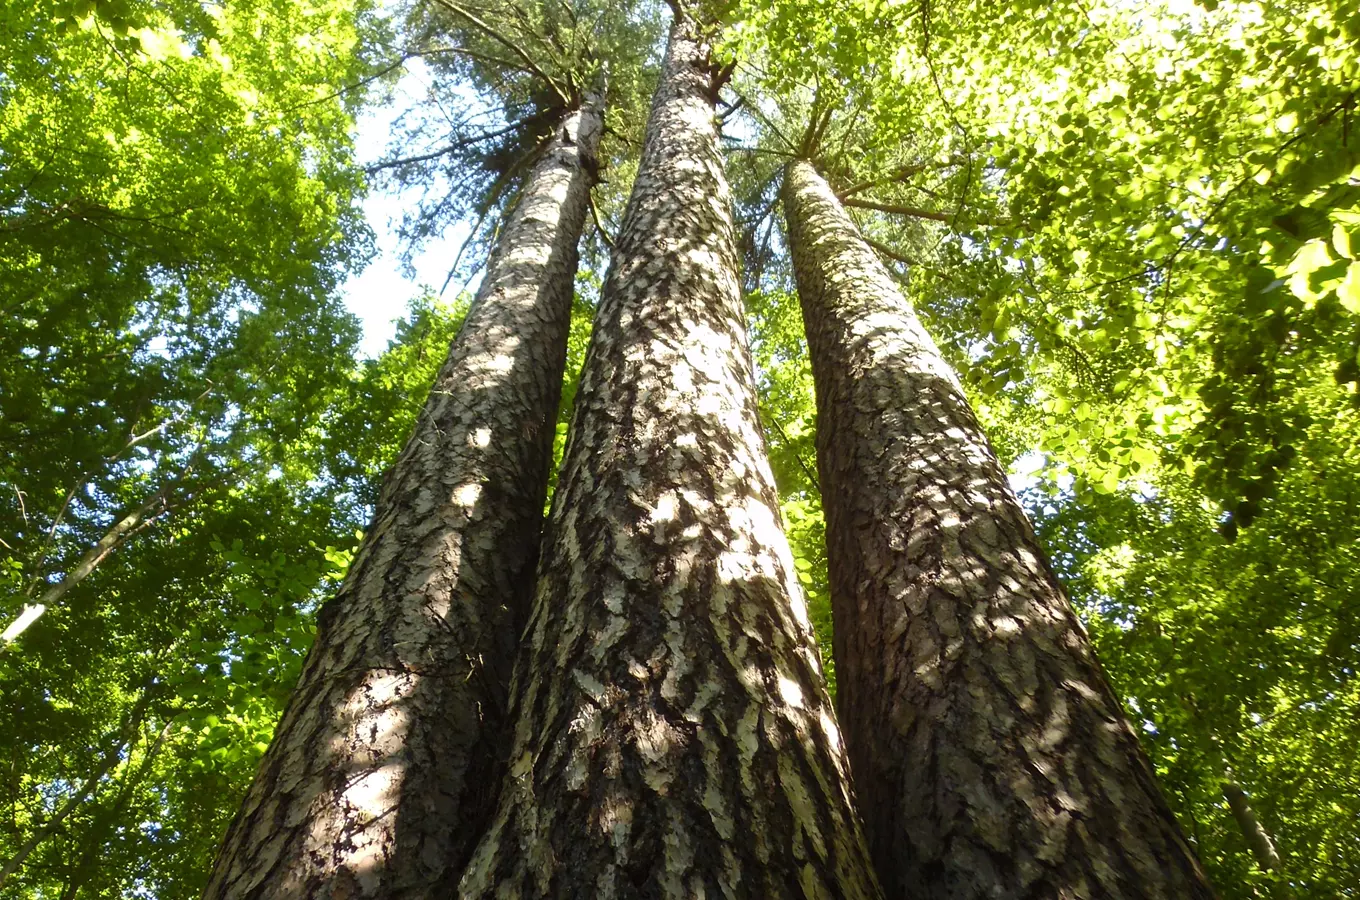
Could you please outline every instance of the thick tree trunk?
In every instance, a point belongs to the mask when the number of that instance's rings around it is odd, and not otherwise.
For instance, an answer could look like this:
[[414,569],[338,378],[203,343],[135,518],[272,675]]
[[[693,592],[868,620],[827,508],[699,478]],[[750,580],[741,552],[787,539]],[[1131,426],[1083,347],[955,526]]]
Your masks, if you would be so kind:
[[220,852],[206,895],[211,900],[233,898],[406,898],[452,891],[492,807],[502,756],[501,726],[516,638],[530,599],[562,377],[578,253],[601,124],[599,103],[593,101],[562,124],[534,170],[492,256],[483,283],[411,437],[386,480],[369,530],[338,595],[321,611],[317,639],[274,739]]
[[637,177],[601,301],[544,549],[539,584],[516,670],[511,766],[491,828],[468,869],[461,896],[507,898],[867,898],[879,896],[852,806],[840,743],[785,537],[759,425],[737,273],[729,193],[717,147],[711,59],[694,23],[680,16],[673,26]]
[[888,274],[862,239],[825,181],[805,162],[788,171],[783,196],[817,392],[819,472],[827,523],[840,712],[873,856],[890,897],[967,898],[1208,898],[1213,893],[1154,780],[1153,774],[1089,646],[1088,638],[1053,574],[951,370]]

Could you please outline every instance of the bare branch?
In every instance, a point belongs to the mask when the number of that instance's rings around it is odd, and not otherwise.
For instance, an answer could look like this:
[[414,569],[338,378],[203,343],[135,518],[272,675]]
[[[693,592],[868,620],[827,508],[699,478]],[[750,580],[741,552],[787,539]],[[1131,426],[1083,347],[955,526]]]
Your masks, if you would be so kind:
[[342,86],[331,93],[284,108],[282,112],[291,112],[313,105],[329,101],[352,91],[363,88],[389,74],[404,65],[411,55],[404,54],[388,65],[350,84]]
[[535,118],[535,116],[530,116],[518,120],[502,128],[457,141],[438,150],[422,154],[379,162],[364,167],[365,174],[371,174],[408,164],[433,160],[485,141],[506,135],[516,130]]
[[533,76],[535,73],[521,65],[500,57],[463,48],[450,46],[429,48],[419,52],[411,52],[411,56],[432,56],[442,54],[449,54],[463,56],[503,68],[524,73]]
[[602,223],[593,191],[590,195],[590,209],[595,226],[602,239],[611,252],[616,249],[616,242]]
[[[886,203],[850,197],[843,200],[844,206],[868,209],[890,214],[901,215],[937,221],[954,226],[961,216],[904,205]],[[980,216],[971,217],[971,221],[977,224],[988,226],[1003,227],[1011,224],[1011,220],[1000,220]]]
[[479,212],[479,217],[468,237],[462,244],[438,294],[442,296],[456,273],[466,250],[473,243],[487,219],[495,209],[499,198],[525,164],[536,157],[540,148],[535,146],[519,156],[487,190],[485,203]]
[[740,93],[733,90],[739,101],[748,107],[752,113],[773,131],[784,143],[792,152],[798,145],[789,139],[778,126],[777,126],[762,113],[756,104],[749,103],[745,97]]

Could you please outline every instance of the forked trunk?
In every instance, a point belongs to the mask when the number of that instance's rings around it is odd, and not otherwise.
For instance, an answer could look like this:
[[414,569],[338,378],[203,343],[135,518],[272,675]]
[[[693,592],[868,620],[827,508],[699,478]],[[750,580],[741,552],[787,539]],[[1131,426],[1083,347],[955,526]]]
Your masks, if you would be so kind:
[[339,594],[321,611],[317,639],[274,739],[220,853],[206,893],[207,900],[430,897],[453,890],[494,802],[493,788],[503,767],[503,716],[514,649],[532,588],[556,415],[560,396],[578,251],[601,126],[599,102],[594,100],[559,127],[535,168],[494,252],[475,300],[412,435],[385,482],[373,521]]
[[1213,892],[1157,786],[1145,757],[1090,648],[1088,638],[1052,572],[951,369],[824,180],[805,162],[788,171],[783,197],[816,386],[818,466],[826,513],[840,712],[873,856],[890,898],[1209,898]]
[[465,877],[462,896],[508,898],[871,898],[879,895],[852,807],[839,739],[785,537],[761,434],[738,281],[730,200],[717,145],[711,59],[695,23],[680,15],[672,29],[638,174],[602,297],[546,540],[540,579],[515,674],[511,767],[494,820]]

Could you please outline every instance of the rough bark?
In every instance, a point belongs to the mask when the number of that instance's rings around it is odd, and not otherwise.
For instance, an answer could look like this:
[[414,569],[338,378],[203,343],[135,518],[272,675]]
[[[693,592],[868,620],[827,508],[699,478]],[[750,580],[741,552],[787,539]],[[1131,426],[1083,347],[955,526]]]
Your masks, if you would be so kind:
[[637,176],[599,307],[545,544],[540,578],[515,675],[511,766],[492,825],[468,869],[460,895],[499,898],[871,898],[879,895],[854,813],[839,738],[785,537],[759,425],[737,273],[730,199],[717,146],[710,56],[693,23],[681,16],[673,25]]
[[532,590],[563,370],[578,251],[601,126],[599,103],[594,99],[560,126],[534,169],[489,261],[484,280],[413,433],[383,485],[373,522],[337,596],[320,612],[317,638],[279,728],[220,852],[206,894],[208,900],[425,897],[452,891],[492,807],[501,758],[503,713],[516,640]]
[[1282,880],[1285,876],[1283,861],[1270,834],[1260,821],[1251,805],[1244,789],[1230,777],[1223,782],[1222,791],[1233,816],[1261,869],[1279,879],[1273,886],[1275,895],[1284,900],[1291,900],[1295,896],[1288,883]]
[[1059,586],[951,369],[823,179],[807,163],[795,163],[787,174],[783,197],[816,388],[818,413],[818,466],[826,513],[840,713],[871,851],[890,898],[1209,898],[1213,892],[1154,781],[1153,773],[1089,645],[1088,637]]

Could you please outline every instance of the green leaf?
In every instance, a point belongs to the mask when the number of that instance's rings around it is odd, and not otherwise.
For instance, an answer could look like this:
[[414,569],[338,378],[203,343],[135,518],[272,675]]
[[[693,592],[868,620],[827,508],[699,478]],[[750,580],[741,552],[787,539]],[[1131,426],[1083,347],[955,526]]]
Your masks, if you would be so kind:
[[1352,262],[1347,268],[1345,276],[1337,289],[1337,297],[1343,307],[1352,314],[1360,315],[1360,262]]

